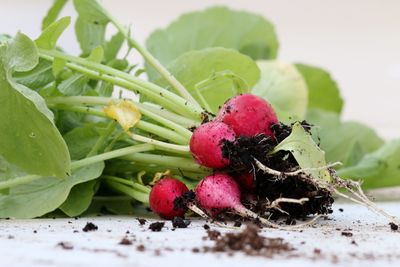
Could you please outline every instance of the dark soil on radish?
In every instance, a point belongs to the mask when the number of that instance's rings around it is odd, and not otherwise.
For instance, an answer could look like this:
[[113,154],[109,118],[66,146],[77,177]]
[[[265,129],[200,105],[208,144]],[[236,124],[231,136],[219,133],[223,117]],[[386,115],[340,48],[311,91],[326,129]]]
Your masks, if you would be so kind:
[[[252,191],[248,193],[254,196],[250,200],[246,199],[242,200],[246,207],[262,216],[271,216],[271,219],[286,218],[288,224],[292,224],[294,219],[301,219],[305,218],[309,215],[320,214],[327,214],[332,213],[331,207],[334,200],[330,192],[323,188],[319,188],[298,176],[289,176],[281,177],[265,173],[257,168],[255,164],[254,158],[269,168],[283,172],[291,172],[300,168],[291,153],[282,151],[274,154],[268,154],[277,144],[291,134],[291,126],[279,123],[271,127],[275,137],[271,137],[261,134],[251,137],[240,137],[234,142],[228,141],[224,141],[223,150],[223,157],[228,158],[230,162],[229,171],[232,176],[237,176],[243,173],[253,173],[255,179]],[[297,199],[306,198],[310,199],[301,205],[296,203],[281,203],[279,206],[282,211],[275,209],[266,208],[268,201],[271,202],[279,198],[290,198]],[[302,124],[305,130],[309,131],[311,127],[308,123],[304,122]]]

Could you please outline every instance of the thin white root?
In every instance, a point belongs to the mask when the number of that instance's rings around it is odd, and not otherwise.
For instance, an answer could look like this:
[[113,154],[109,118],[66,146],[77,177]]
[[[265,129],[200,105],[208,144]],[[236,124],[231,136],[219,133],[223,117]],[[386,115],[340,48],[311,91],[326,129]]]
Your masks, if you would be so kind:
[[290,198],[278,198],[271,203],[267,205],[266,206],[267,209],[275,209],[281,212],[282,213],[289,215],[289,213],[285,211],[280,208],[280,203],[292,203],[302,205],[310,199],[306,198],[302,198],[298,199]]
[[265,173],[271,174],[271,175],[283,177],[288,176],[296,176],[300,174],[302,174],[308,171],[314,171],[328,169],[342,164],[341,162],[337,162],[316,168],[307,168],[299,169],[295,171],[291,172],[283,172],[272,169],[266,166],[260,162],[260,161],[253,157],[254,160],[257,167]]
[[209,216],[193,203],[187,203],[187,207],[192,211],[202,217],[206,219],[211,220],[211,222],[220,227],[231,229],[237,229],[240,227],[237,227],[225,225],[216,221],[213,221]]
[[321,214],[317,215],[310,220],[304,223],[295,225],[287,226],[283,226],[272,222],[264,218],[259,216],[255,213],[250,210],[249,210],[244,207],[237,207],[235,210],[238,214],[244,217],[247,217],[252,218],[259,221],[265,226],[267,226],[273,228],[284,230],[294,230],[308,226],[313,224],[320,218],[326,216]]

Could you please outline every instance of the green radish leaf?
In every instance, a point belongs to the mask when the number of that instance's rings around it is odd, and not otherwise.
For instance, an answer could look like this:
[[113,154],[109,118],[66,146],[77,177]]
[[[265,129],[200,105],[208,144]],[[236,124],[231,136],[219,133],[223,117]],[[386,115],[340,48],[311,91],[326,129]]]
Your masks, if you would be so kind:
[[109,62],[117,57],[118,53],[120,50],[125,39],[124,35],[120,32],[119,32],[112,36],[112,37],[109,41],[104,44],[104,58],[105,62]]
[[88,77],[82,74],[77,73],[73,75],[67,79],[62,81],[57,87],[59,91],[63,94],[67,96],[71,96],[82,95],[86,92],[88,88],[87,84],[89,80],[89,78]]
[[71,20],[71,18],[69,17],[65,17],[51,24],[45,29],[43,31],[36,41],[35,42],[38,48],[40,48],[50,50],[55,48],[56,46],[57,41],[61,35],[69,25]]
[[52,73],[54,77],[56,77],[63,71],[65,67],[67,62],[63,59],[59,58],[54,58],[54,60],[52,66]]
[[396,139],[385,144],[377,150],[369,154],[366,154],[356,165],[341,169],[338,171],[338,175],[343,177],[363,180],[363,187],[367,189],[385,187],[396,186],[400,186],[400,139]]
[[384,141],[376,134],[376,132],[367,126],[356,122],[341,122],[338,114],[332,112],[328,112],[318,109],[311,109],[307,115],[307,121],[317,126],[311,129],[315,140],[320,142],[320,147],[325,151],[327,160],[330,162],[334,162],[339,161],[343,163],[343,167],[355,165],[364,155],[374,151],[383,145]]
[[82,51],[84,55],[89,55],[91,51],[95,48],[104,44],[105,42],[105,35],[106,27],[109,22],[110,21],[102,7],[98,3],[97,1],[89,0],[74,0],[74,4],[75,8],[79,15],[75,25],[75,29],[76,35]]
[[92,180],[87,182],[81,183],[73,187],[68,196],[65,202],[59,207],[67,216],[71,217],[75,217],[80,215],[88,209],[97,190],[99,183],[97,180]]
[[104,48],[103,50],[102,46],[98,46],[92,50],[90,54],[87,58],[90,61],[98,63],[101,63],[104,57]]
[[143,207],[143,205],[134,208],[135,201],[132,197],[122,196],[95,196],[92,200],[90,207],[86,210],[85,214],[89,215],[93,214],[97,214],[107,212],[111,214],[122,215],[120,214],[129,215],[135,214],[136,216],[140,216],[137,212],[143,210],[140,214],[144,217],[145,216],[151,216]]
[[99,137],[99,132],[96,124],[88,124],[82,127],[77,127],[67,133],[63,136],[68,146],[71,156],[72,160],[77,160],[85,158],[91,150],[97,141]]
[[0,154],[9,162],[16,165],[28,173],[46,176],[67,177],[70,170],[70,159],[68,149],[60,133],[53,123],[53,114],[47,107],[45,102],[41,96],[34,91],[16,82],[12,77],[13,71],[29,71],[37,65],[38,61],[38,57],[36,47],[33,41],[19,32],[14,39],[7,45],[0,46],[0,112],[1,116],[0,131]]
[[309,95],[308,108],[316,108],[337,113],[340,114],[342,110],[343,104],[343,100],[336,82],[332,79],[329,73],[322,69],[317,67],[308,65],[300,64],[295,64],[296,67],[303,76],[306,82],[309,91]]
[[[233,96],[243,92],[249,92],[249,89],[256,84],[260,76],[260,72],[256,64],[251,58],[231,49],[221,48],[209,48],[197,51],[191,51],[182,55],[168,65],[169,70],[185,87],[194,97],[202,103],[201,96],[211,109],[210,112],[216,112],[225,101]],[[247,88],[237,88],[235,80],[235,77],[247,84]],[[166,81],[159,77],[155,81],[164,87],[168,85]],[[200,86],[203,82],[206,86]]]
[[54,0],[53,4],[46,15],[42,22],[42,30],[46,29],[49,25],[56,21],[58,17],[68,0]]
[[294,66],[290,64],[275,60],[270,60],[268,61],[258,61],[257,64],[261,71],[261,77],[257,84],[253,88],[252,93],[264,98],[272,105],[280,121],[287,123],[302,120],[305,118],[308,100],[308,91],[307,86],[302,76]]
[[39,63],[32,69],[28,71],[24,72],[16,72],[12,75],[16,82],[36,91],[38,91],[50,83],[54,81],[54,77],[52,71],[52,63],[46,60],[39,59]]
[[292,131],[290,135],[275,147],[273,153],[283,150],[288,151],[292,154],[301,168],[305,169],[305,173],[309,174],[316,178],[329,182],[331,180],[331,176],[328,170],[324,169],[318,170],[307,170],[309,168],[318,168],[327,166],[325,159],[325,154],[323,150],[321,150],[313,140],[310,134],[306,132],[300,123],[297,122],[292,125]]
[[[198,50],[213,47],[222,47],[234,49],[255,59],[272,59],[276,58],[278,49],[278,42],[273,25],[263,17],[249,12],[232,10],[225,7],[214,7],[198,12],[193,12],[185,14],[171,24],[165,29],[157,30],[150,35],[146,42],[147,49],[166,66],[175,59],[186,52],[193,50]],[[153,69],[149,74],[150,78],[153,79],[155,74]]]
[[98,178],[101,174],[105,164],[101,162],[75,170],[68,179],[58,179],[54,177],[45,177],[26,184],[10,188],[8,194],[0,194],[0,218],[6,218],[8,217],[20,219],[39,217],[58,208],[61,204],[65,202],[72,187],[78,184]]

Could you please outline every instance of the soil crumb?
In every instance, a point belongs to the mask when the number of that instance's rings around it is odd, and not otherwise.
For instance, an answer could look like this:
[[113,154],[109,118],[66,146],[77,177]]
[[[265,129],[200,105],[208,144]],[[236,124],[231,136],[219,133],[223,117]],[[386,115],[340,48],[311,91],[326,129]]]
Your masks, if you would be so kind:
[[238,233],[235,232],[222,234],[218,231],[212,230],[207,231],[209,239],[216,242],[213,247],[205,247],[204,252],[226,252],[230,254],[236,251],[240,251],[251,256],[262,256],[270,258],[275,255],[295,250],[281,238],[269,238],[259,235],[259,227],[253,224],[248,224],[244,230]]
[[396,224],[392,222],[389,223],[389,224],[392,231],[397,231],[399,228],[400,227]]
[[147,221],[145,220],[147,219],[140,218],[136,218],[139,223],[141,226],[145,225]]
[[155,223],[151,223],[149,226],[149,229],[154,232],[160,232],[164,226],[166,224],[163,222],[153,222]]
[[96,225],[91,222],[87,222],[87,223],[83,229],[81,229],[85,232],[93,231],[97,231],[98,230],[98,226]]
[[65,250],[71,250],[73,249],[73,245],[71,243],[67,242],[60,242],[56,245],[58,246]]
[[342,236],[351,237],[353,236],[353,233],[349,232],[346,232],[345,231],[341,232],[341,234]]
[[129,239],[125,237],[118,243],[121,245],[132,245],[132,240]]
[[137,251],[144,252],[146,249],[144,245],[142,244],[141,244],[137,246],[136,249]]
[[172,226],[175,228],[186,228],[190,225],[191,221],[180,217],[174,217],[172,221]]

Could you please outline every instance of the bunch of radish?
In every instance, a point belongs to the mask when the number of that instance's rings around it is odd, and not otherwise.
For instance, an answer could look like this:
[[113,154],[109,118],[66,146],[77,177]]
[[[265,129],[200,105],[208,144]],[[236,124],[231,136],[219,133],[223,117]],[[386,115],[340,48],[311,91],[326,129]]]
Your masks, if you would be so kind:
[[[226,210],[230,211],[242,216],[260,219],[256,214],[251,211],[246,209],[241,202],[241,193],[249,190],[253,187],[254,179],[254,175],[246,171],[234,178],[224,171],[229,170],[230,160],[223,156],[223,145],[225,141],[234,142],[237,138],[242,136],[251,137],[259,134],[263,134],[272,138],[274,137],[270,127],[278,122],[277,116],[269,103],[260,97],[250,94],[242,94],[232,98],[225,103],[213,121],[207,122],[199,126],[193,133],[190,143],[190,150],[195,161],[201,165],[215,170],[214,174],[204,177],[198,184],[194,190],[196,198],[196,203],[204,212],[213,217]],[[168,178],[160,181],[153,188],[150,197],[150,205],[153,211],[162,217],[169,219],[175,216],[183,216],[184,210],[179,210],[172,204],[175,199],[179,197],[189,189],[181,182],[175,179]]]

